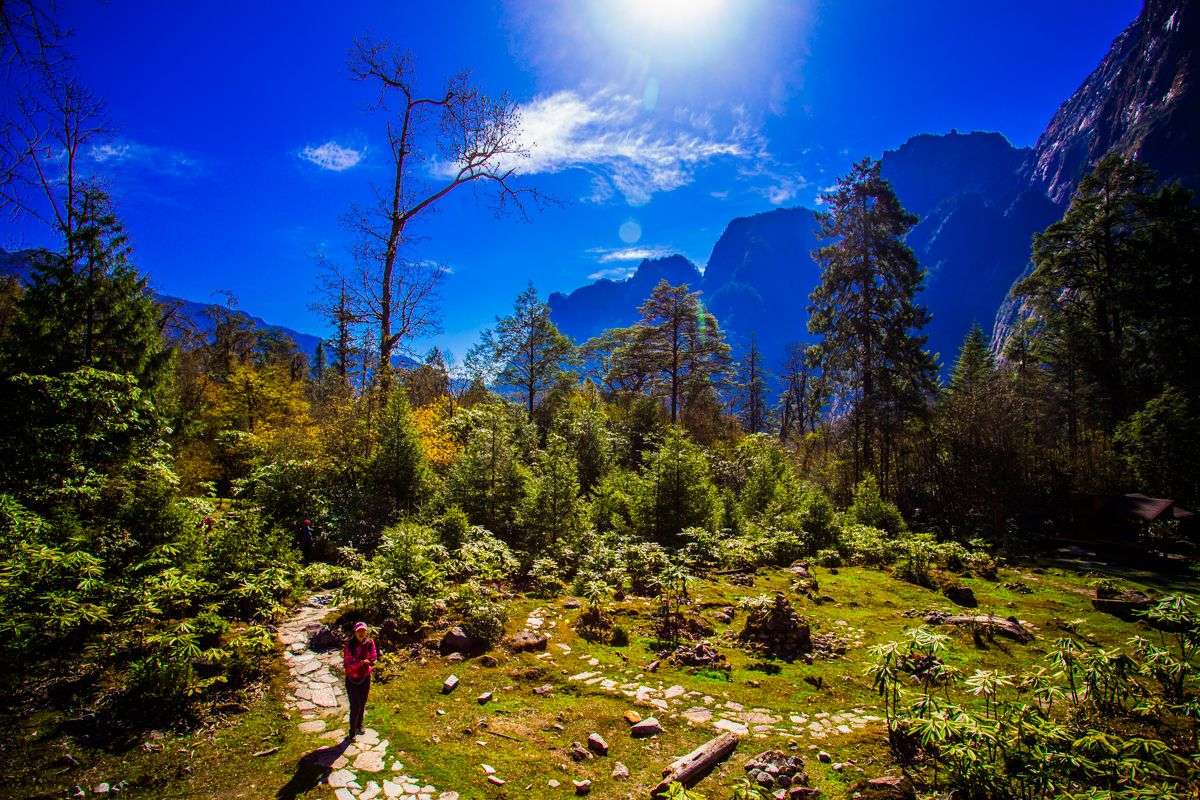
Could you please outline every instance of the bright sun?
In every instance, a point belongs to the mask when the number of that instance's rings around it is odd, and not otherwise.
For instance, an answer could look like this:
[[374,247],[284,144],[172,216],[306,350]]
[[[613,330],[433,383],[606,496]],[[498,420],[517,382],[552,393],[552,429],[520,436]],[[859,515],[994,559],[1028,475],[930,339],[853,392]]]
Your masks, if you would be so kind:
[[687,33],[707,28],[716,23],[725,4],[722,0],[623,0],[622,4],[631,24],[653,29],[657,32]]

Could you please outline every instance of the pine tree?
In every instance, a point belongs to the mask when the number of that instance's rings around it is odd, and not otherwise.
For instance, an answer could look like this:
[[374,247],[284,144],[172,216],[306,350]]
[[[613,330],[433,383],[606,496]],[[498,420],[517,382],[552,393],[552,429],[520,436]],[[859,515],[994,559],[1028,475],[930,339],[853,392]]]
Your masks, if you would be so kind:
[[467,427],[462,454],[452,468],[448,483],[450,497],[468,516],[472,523],[481,525],[512,543],[517,538],[517,517],[525,495],[528,473],[521,460],[523,433],[518,427],[529,423],[513,419],[514,409],[503,402],[481,402],[460,415]]
[[665,546],[677,546],[680,542],[679,534],[685,529],[694,527],[714,531],[719,518],[719,501],[717,491],[710,477],[708,463],[703,451],[687,437],[679,426],[671,426],[658,450],[651,459],[643,475],[642,492],[636,503],[638,523],[644,536]]
[[528,553],[555,552],[560,540],[571,540],[583,529],[583,509],[579,494],[579,485],[577,477],[577,463],[564,439],[555,433],[549,435],[546,448],[538,454],[532,478],[529,483],[520,519],[525,535],[524,548]]
[[984,387],[995,371],[995,362],[990,350],[987,339],[981,327],[976,322],[967,334],[962,345],[950,378],[950,390],[956,392],[972,392]]
[[500,366],[499,382],[522,389],[528,416],[532,418],[536,403],[543,393],[556,383],[563,372],[574,362],[575,348],[571,341],[558,330],[551,319],[549,306],[540,300],[531,283],[517,298],[512,315],[497,319],[494,334],[491,338],[492,360]]
[[684,401],[689,393],[699,396],[699,384],[722,380],[730,364],[730,350],[715,318],[700,302],[699,293],[689,292],[687,284],[673,286],[664,279],[660,281],[640,308],[641,318],[633,327],[609,332],[609,337],[615,341],[611,371],[617,376],[648,376],[653,395],[667,399],[671,422],[678,422]]
[[763,359],[757,345],[757,338],[752,338],[747,353],[740,366],[736,383],[738,416],[744,430],[751,434],[762,432],[767,428],[768,412],[765,399],[767,382],[767,376],[763,367]]
[[805,434],[816,429],[822,406],[825,401],[824,382],[812,367],[813,358],[806,346],[797,343],[789,346],[783,372],[784,389],[780,399],[780,421],[779,436],[782,441],[802,438]]
[[[809,331],[820,337],[815,353],[817,365],[839,395],[853,405],[853,465],[855,482],[864,472],[887,474],[890,431],[904,419],[920,411],[934,386],[934,360],[924,349],[925,338],[915,333],[931,319],[928,311],[915,300],[925,278],[912,251],[903,240],[918,219],[903,209],[889,183],[880,176],[880,163],[867,158],[857,164],[823,198],[827,211],[819,215],[821,238],[830,242],[812,253],[821,269],[821,281],[811,295]],[[882,464],[876,454],[877,443],[883,446]]]
[[1105,158],[1082,180],[1063,219],[1034,238],[1034,271],[1014,288],[1014,293],[1027,301],[1042,323],[1033,348],[1065,384],[1077,374],[1081,382],[1077,392],[1084,408],[1099,407],[1101,420],[1109,429],[1172,381],[1181,380],[1195,385],[1195,370],[1189,367],[1200,355],[1195,309],[1200,290],[1194,267],[1195,247],[1200,244],[1200,214],[1190,204],[1191,194],[1174,186],[1156,190],[1157,178],[1152,169],[1115,153]]
[[134,376],[139,386],[153,394],[166,377],[171,355],[161,336],[162,312],[149,294],[146,281],[129,262],[130,248],[123,228],[105,191],[88,185],[76,195],[73,227],[64,256],[42,250],[35,258],[31,283],[21,296],[3,362],[5,372],[56,375],[85,367]]
[[380,425],[380,439],[373,453],[368,472],[372,488],[372,500],[379,510],[377,525],[381,528],[399,519],[400,515],[415,510],[424,498],[431,476],[427,461],[405,392],[399,388],[393,388],[389,394]]

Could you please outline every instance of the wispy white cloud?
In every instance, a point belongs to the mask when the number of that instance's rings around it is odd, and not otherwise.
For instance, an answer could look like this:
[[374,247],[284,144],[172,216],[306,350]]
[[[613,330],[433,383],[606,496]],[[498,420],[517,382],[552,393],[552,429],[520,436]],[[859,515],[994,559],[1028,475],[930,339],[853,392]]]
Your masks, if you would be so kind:
[[346,171],[358,165],[364,159],[366,151],[365,147],[360,149],[344,146],[335,141],[331,140],[317,146],[306,146],[299,153],[300,158],[313,164],[322,169],[337,172]]
[[668,247],[658,246],[638,246],[633,247],[613,249],[605,248],[592,248],[588,252],[594,254],[598,263],[607,263],[633,261],[639,262],[646,259],[663,257],[676,252]]
[[589,274],[588,279],[593,281],[605,279],[617,281],[625,280],[632,276],[636,271],[636,266],[627,265],[614,267],[598,270]]
[[115,168],[126,170],[135,169],[162,176],[183,177],[193,177],[203,172],[203,166],[198,159],[177,149],[147,144],[126,139],[119,139],[90,146],[86,154],[98,170],[104,171]]
[[726,133],[719,133],[711,115],[678,110],[669,120],[646,116],[641,98],[606,89],[586,97],[574,91],[562,91],[536,98],[521,108],[523,136],[530,156],[515,166],[524,174],[556,173],[572,169],[586,169],[594,173],[589,201],[607,202],[613,190],[620,193],[628,204],[636,206],[648,203],[655,193],[671,191],[691,183],[700,166],[721,159],[746,160],[760,155],[763,143],[760,133],[746,122],[743,110],[735,109],[734,121]]

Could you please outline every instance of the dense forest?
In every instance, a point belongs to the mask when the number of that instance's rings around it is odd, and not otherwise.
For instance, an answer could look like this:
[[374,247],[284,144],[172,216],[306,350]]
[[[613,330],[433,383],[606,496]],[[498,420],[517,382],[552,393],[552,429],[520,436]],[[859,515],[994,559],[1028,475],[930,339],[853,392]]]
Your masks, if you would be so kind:
[[[329,334],[314,354],[256,326],[231,300],[202,331],[152,299],[118,206],[103,185],[75,175],[45,184],[60,245],[37,253],[27,282],[7,277],[0,292],[0,628],[4,690],[18,710],[45,705],[82,709],[71,734],[116,748],[157,727],[194,727],[220,706],[253,701],[277,658],[276,626],[295,602],[328,590],[374,628],[387,658],[452,625],[481,653],[502,642],[514,598],[583,597],[580,636],[623,648],[632,634],[608,609],[629,597],[652,598],[655,647],[689,639],[689,586],[705,578],[775,568],[867,568],[954,596],[964,575],[994,579],[1000,566],[1036,558],[1069,528],[1071,496],[1140,492],[1194,508],[1200,500],[1200,281],[1200,211],[1192,194],[1135,160],[1109,155],[1080,184],[1062,218],[1035,237],[1033,268],[1012,290],[1027,319],[1000,354],[978,326],[967,334],[945,383],[924,341],[923,269],[904,240],[915,224],[871,158],[857,164],[822,196],[819,287],[793,302],[809,311],[811,339],[777,355],[752,347],[737,361],[700,293],[662,281],[638,309],[638,322],[578,343],[561,334],[532,284],[460,360],[436,348],[415,363],[397,358],[437,327],[437,273],[395,257],[404,225],[420,208],[388,209],[395,241],[384,240],[365,288],[332,269],[319,288]],[[926,788],[965,797],[1186,797],[1195,789],[1200,619],[1193,595],[1170,593],[1144,617],[1163,633],[1105,650],[1063,633],[1042,664],[1019,676],[979,670],[964,683],[982,708],[938,699],[959,678],[942,658],[948,637],[926,631],[875,648],[872,670],[891,754]],[[505,145],[511,107],[463,91],[455,120],[498,135],[472,175],[513,192],[488,163]],[[84,140],[86,100],[63,83],[66,149]],[[360,46],[357,77],[390,85],[382,50]],[[1178,544],[1173,521],[1147,531],[1147,558]],[[735,797],[768,797],[746,780]],[[769,612],[769,599],[748,600],[750,614]],[[407,140],[394,141],[399,174]]]

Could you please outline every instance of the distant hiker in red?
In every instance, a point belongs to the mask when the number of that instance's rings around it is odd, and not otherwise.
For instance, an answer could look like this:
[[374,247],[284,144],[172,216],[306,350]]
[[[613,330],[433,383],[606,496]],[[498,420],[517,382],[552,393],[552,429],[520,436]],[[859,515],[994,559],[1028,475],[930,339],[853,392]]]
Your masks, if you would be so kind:
[[375,643],[369,636],[366,624],[358,621],[353,627],[353,637],[344,647],[344,662],[347,693],[350,705],[350,737],[364,733],[363,719],[371,682],[371,672],[378,655]]

